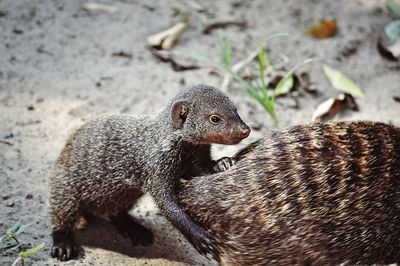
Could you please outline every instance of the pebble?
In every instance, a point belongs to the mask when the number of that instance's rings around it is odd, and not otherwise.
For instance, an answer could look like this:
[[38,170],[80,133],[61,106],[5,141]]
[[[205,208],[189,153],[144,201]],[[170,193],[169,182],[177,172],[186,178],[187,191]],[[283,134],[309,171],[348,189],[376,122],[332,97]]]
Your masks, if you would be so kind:
[[15,203],[13,200],[9,200],[5,202],[5,205],[8,207],[12,207],[16,204]]

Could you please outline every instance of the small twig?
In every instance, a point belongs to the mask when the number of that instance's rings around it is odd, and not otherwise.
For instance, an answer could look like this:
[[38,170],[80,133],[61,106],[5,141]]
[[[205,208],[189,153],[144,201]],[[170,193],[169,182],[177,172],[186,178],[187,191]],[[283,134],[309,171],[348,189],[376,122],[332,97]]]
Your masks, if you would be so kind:
[[203,30],[203,34],[209,34],[213,31],[219,28],[225,28],[229,26],[237,26],[242,29],[248,26],[246,21],[220,21],[222,22],[217,22],[206,25]]
[[13,144],[7,141],[1,140],[0,139],[0,143],[7,144],[5,145],[13,146]]
[[11,266],[16,266],[19,261],[21,261],[22,265],[24,265],[23,260],[20,258],[22,257],[18,257],[13,263]]
[[154,48],[150,47],[148,48],[150,51],[157,59],[158,59],[163,62],[165,62],[170,63],[174,71],[182,71],[198,69],[200,67],[196,65],[184,65],[177,63],[173,58],[169,57],[174,54],[173,52],[165,51],[160,51]]
[[286,77],[292,75],[294,72],[296,70],[302,66],[309,63],[315,61],[324,59],[321,57],[315,57],[313,58],[309,58],[298,64],[291,69],[290,69],[286,75]]

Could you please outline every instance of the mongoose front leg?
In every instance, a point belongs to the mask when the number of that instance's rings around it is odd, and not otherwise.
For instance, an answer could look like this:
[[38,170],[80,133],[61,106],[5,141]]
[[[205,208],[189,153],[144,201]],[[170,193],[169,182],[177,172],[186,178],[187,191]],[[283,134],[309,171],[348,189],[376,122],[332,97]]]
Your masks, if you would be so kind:
[[151,230],[143,226],[134,220],[134,218],[129,215],[126,211],[122,211],[118,215],[111,217],[111,220],[121,234],[125,237],[129,237],[133,245],[137,245],[148,246],[153,244],[154,238],[153,234]]
[[78,252],[79,248],[74,242],[72,238],[72,233],[69,231],[57,231],[52,233],[53,241],[53,246],[51,250],[51,255],[53,258],[57,258],[62,261],[66,261],[70,260],[74,258],[78,255]]
[[227,171],[230,168],[234,165],[234,162],[232,158],[228,157],[223,157],[219,159],[214,163],[213,169],[214,173]]
[[174,193],[170,192],[161,192],[155,196],[155,198],[160,209],[164,216],[178,229],[193,246],[200,254],[204,255],[211,254],[215,258],[217,258],[216,250],[213,241],[213,237],[206,231],[189,217],[183,209],[178,205],[176,201],[173,197]]

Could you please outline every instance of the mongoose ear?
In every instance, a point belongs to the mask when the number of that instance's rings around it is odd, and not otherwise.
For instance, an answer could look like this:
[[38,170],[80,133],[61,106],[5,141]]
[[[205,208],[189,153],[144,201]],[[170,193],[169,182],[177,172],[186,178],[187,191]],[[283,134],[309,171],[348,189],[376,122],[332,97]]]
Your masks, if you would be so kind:
[[189,108],[189,102],[186,100],[180,100],[173,103],[171,111],[171,116],[174,128],[176,129],[180,129],[184,126],[183,125],[186,120],[188,114]]

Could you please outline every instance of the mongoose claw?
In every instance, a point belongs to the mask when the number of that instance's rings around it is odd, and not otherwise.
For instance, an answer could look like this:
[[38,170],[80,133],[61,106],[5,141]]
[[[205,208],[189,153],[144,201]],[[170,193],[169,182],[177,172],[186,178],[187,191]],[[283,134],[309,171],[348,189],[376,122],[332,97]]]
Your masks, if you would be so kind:
[[77,256],[78,252],[78,248],[74,243],[68,242],[60,242],[54,244],[51,250],[51,257],[56,258],[61,261],[67,261],[73,259]]
[[212,240],[213,238],[209,233],[205,232],[202,229],[200,230],[204,232],[199,232],[196,237],[194,237],[188,241],[193,245],[193,246],[200,254],[206,256],[207,258],[209,254],[210,255],[216,260],[218,260],[217,251]]
[[56,258],[61,261],[67,261],[76,258],[78,255],[79,248],[74,242],[72,238],[71,233],[63,231],[58,231],[53,233],[53,246],[51,250],[51,257]]
[[216,172],[222,172],[226,171],[234,165],[234,162],[232,158],[228,157],[223,157],[216,161],[214,166],[213,169]]

